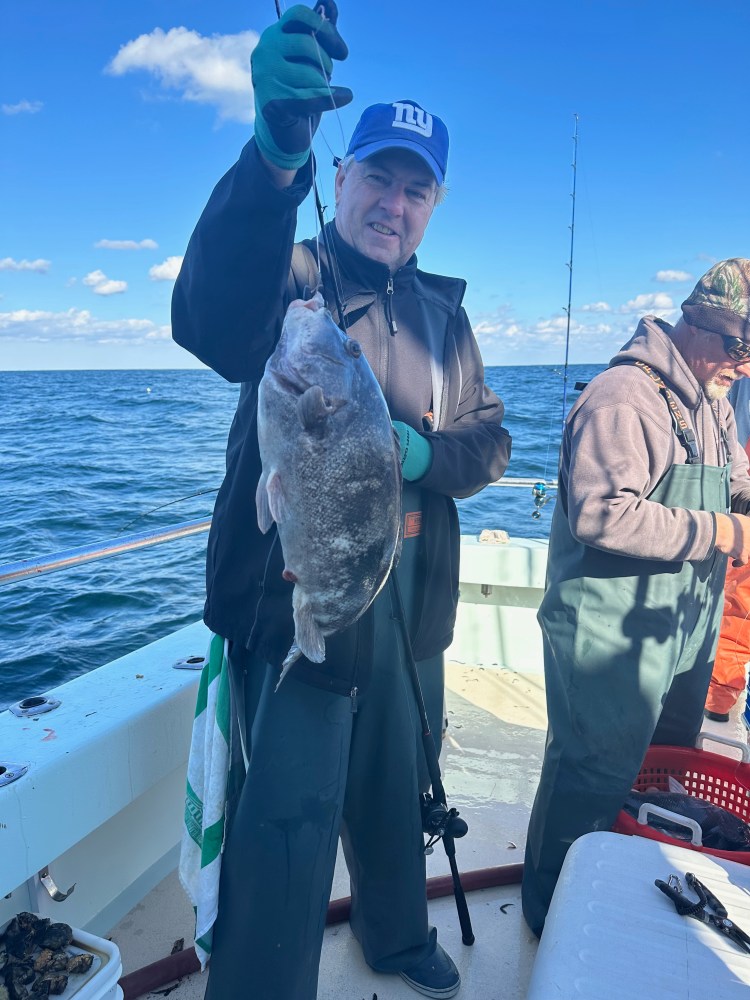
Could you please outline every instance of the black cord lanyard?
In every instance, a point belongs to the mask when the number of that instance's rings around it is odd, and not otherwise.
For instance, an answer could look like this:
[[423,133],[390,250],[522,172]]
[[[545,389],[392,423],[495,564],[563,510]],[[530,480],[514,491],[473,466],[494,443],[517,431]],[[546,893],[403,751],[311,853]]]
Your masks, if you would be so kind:
[[[634,364],[645,372],[658,387],[660,392],[666,400],[669,408],[676,436],[685,448],[688,456],[686,464],[701,464],[701,458],[694,432],[685,420],[672,394],[658,374],[654,372],[652,368],[644,362],[635,360]],[[723,431],[725,444],[726,446],[726,435]]]

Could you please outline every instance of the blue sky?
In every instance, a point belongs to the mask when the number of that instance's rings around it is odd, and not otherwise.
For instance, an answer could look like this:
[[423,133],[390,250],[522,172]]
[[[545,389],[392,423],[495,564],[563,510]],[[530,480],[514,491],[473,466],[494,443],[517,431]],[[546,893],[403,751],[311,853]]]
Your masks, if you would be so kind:
[[[557,364],[563,361],[568,287],[574,112],[580,116],[570,361],[606,362],[647,311],[672,318],[697,279],[718,258],[750,255],[747,177],[750,149],[745,86],[750,10],[747,0],[730,0],[719,6],[699,0],[541,0],[534,4],[385,0],[373,5],[341,0],[339,27],[351,50],[348,61],[336,65],[334,81],[354,90],[354,104],[324,119],[322,132],[331,148],[340,154],[361,110],[370,103],[412,98],[445,120],[451,135],[448,200],[436,210],[418,254],[422,268],[467,278],[466,304],[487,364]],[[27,0],[4,5],[0,92],[0,369],[193,367],[199,364],[169,340],[169,305],[173,283],[187,240],[211,190],[253,131],[249,54],[259,34],[275,17],[274,0],[131,0],[126,4],[86,0]],[[319,137],[323,199],[332,204],[331,158]],[[312,235],[315,221],[311,203],[301,209],[298,236]]]

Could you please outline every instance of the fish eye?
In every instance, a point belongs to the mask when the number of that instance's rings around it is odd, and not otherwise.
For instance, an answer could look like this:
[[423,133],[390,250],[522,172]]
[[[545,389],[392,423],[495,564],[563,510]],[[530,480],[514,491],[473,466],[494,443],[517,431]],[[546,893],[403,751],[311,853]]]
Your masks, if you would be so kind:
[[346,341],[346,350],[351,356],[355,358],[359,358],[362,354],[362,350],[360,344],[354,340],[350,339]]

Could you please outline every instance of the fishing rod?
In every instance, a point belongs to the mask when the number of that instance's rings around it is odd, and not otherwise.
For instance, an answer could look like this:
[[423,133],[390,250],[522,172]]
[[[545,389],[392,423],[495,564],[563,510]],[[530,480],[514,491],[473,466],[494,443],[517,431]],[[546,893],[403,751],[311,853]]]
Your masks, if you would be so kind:
[[464,945],[472,945],[475,941],[470,916],[455,856],[455,840],[466,835],[468,827],[455,808],[448,808],[446,795],[441,776],[438,754],[430,727],[408,629],[400,588],[394,568],[390,575],[390,583],[396,609],[396,616],[400,627],[408,672],[418,710],[422,731],[422,741],[433,795],[424,792],[420,798],[423,832],[430,836],[425,848],[426,854],[435,842],[441,839],[450,865],[454,896]]
[[[562,411],[561,420],[561,438],[564,433],[567,411],[567,395],[572,297],[576,198],[578,131],[579,115],[574,112],[575,125],[573,139],[574,146],[572,189],[571,195],[572,203],[570,230],[570,251],[567,266],[569,270],[569,276],[567,306],[563,307],[567,317],[563,377]],[[546,483],[542,480],[532,486],[532,496],[535,507],[530,516],[537,521],[541,518],[541,510],[550,499]]]
[[574,148],[574,157],[572,165],[573,176],[571,197],[572,201],[570,232],[570,254],[568,263],[569,273],[568,297],[565,309],[567,317],[565,356],[563,377],[562,428],[564,430],[566,416],[570,334],[572,298],[574,247],[576,194],[578,134],[579,115],[574,113],[575,126],[573,138]]

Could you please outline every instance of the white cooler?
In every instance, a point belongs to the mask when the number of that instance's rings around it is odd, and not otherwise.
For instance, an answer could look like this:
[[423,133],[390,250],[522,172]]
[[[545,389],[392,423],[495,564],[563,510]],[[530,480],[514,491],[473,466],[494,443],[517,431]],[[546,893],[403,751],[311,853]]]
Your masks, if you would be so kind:
[[657,877],[666,882],[670,874],[679,875],[688,898],[695,901],[697,895],[686,886],[684,876],[690,871],[714,893],[727,909],[729,918],[750,935],[750,867],[649,839],[607,832],[587,834],[571,845],[554,895],[533,968],[527,1000],[749,1000],[750,956],[715,929],[693,918],[678,915],[671,900],[653,884]]

